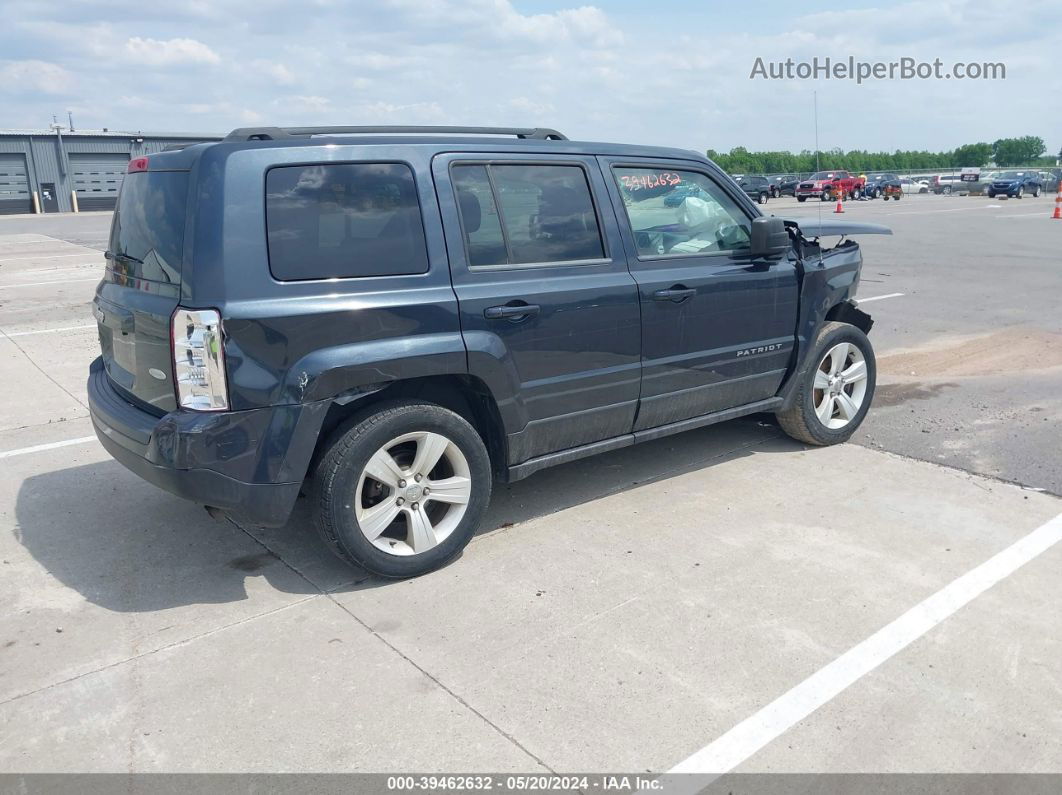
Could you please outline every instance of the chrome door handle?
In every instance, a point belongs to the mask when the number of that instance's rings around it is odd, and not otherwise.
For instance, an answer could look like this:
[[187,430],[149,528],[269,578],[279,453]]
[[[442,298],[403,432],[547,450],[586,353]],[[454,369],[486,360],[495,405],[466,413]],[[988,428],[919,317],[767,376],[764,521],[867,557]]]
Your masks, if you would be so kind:
[[655,291],[652,295],[653,299],[657,301],[670,301],[678,303],[696,294],[696,289],[676,286],[671,288]]
[[530,317],[539,314],[541,308],[537,305],[529,304],[521,304],[517,305],[506,305],[490,307],[484,310],[484,317],[488,319],[512,319]]

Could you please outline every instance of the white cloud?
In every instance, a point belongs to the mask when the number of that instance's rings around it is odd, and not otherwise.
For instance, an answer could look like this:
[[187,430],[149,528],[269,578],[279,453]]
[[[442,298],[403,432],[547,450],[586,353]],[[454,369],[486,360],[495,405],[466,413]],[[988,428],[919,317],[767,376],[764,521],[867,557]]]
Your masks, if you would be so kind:
[[288,67],[282,63],[269,61],[262,59],[257,59],[250,64],[254,70],[267,76],[278,85],[287,86],[294,84],[296,80],[295,76]]
[[125,44],[125,51],[134,60],[134,64],[141,64],[153,66],[170,66],[180,64],[218,64],[221,60],[220,56],[204,43],[191,38],[175,38],[164,40],[151,38],[131,37]]
[[[829,2],[787,6],[775,0],[772,13],[670,0],[646,4],[572,0],[314,0],[300,5],[278,0],[200,0],[163,7],[136,0],[8,0],[6,24],[0,27],[5,124],[31,126],[51,117],[57,105],[78,107],[78,126],[223,132],[245,124],[503,124],[552,126],[573,137],[705,148],[799,149],[814,146],[811,91],[818,90],[821,146],[850,149],[943,148],[1010,135],[1039,134],[1057,152],[1062,109],[1051,100],[1059,82],[1051,55],[1062,50],[1062,2],[1029,0],[1019,6],[999,0]],[[885,81],[863,85],[837,80],[750,81],[754,58],[804,60],[827,54],[836,58],[1006,61],[1007,81]],[[902,124],[877,124],[880,118],[903,118]]]
[[0,85],[12,93],[37,92],[54,95],[69,94],[72,88],[74,80],[70,72],[57,64],[36,60],[0,62]]

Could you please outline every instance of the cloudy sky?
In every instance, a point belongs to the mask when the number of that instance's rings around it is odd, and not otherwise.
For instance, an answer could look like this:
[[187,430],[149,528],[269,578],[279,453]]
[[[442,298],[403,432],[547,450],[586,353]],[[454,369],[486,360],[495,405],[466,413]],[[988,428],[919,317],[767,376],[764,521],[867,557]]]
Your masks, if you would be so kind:
[[[1057,0],[986,0],[799,2],[772,0],[745,3],[683,0],[601,0],[595,5],[579,5],[577,0],[118,0],[6,0],[0,39],[0,128],[42,127],[72,110],[76,127],[161,131],[224,132],[236,126],[334,124],[441,124],[554,126],[574,138],[656,143],[695,149],[813,149],[812,91],[818,92],[820,146],[825,149],[949,149],[963,143],[1029,134],[1042,136],[1053,153],[1062,148],[1062,3]],[[922,61],[1005,62],[1006,80],[884,80],[857,85],[850,81],[749,79],[754,61],[810,60],[815,55],[883,62],[908,57]]]

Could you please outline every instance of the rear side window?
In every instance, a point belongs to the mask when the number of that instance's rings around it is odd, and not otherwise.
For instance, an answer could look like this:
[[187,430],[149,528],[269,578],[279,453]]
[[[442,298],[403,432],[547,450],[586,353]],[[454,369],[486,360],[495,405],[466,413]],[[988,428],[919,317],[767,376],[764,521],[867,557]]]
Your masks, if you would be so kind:
[[126,175],[112,222],[109,248],[113,255],[108,266],[119,275],[159,282],[180,283],[188,194],[188,173],[181,171],[146,171]]
[[428,271],[428,261],[420,208],[412,171],[406,164],[381,163],[285,166],[269,169],[266,178],[266,221],[270,268],[274,278],[284,281],[416,274]]
[[453,168],[453,181],[458,201],[470,266],[533,264],[601,260],[605,255],[600,230],[585,172],[581,167],[572,165],[458,165]]

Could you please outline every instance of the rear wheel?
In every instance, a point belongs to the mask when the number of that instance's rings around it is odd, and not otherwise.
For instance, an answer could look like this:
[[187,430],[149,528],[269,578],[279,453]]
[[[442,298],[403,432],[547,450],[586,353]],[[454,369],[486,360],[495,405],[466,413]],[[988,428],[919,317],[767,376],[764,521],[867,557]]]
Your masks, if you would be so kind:
[[945,195],[951,195],[952,191],[952,190],[951,186],[946,186],[942,189],[942,193]]
[[411,577],[434,570],[456,556],[472,537],[489,503],[492,483],[488,453],[480,436],[460,415],[433,404],[414,402],[384,404],[356,420],[333,442],[316,469],[313,485],[317,529],[325,542],[339,557],[385,577]]
[[872,346],[864,333],[853,325],[837,322],[827,322],[818,333],[810,367],[799,375],[792,406],[777,414],[780,425],[787,434],[800,441],[815,445],[830,445],[846,441],[863,421],[873,398],[876,379],[876,365]]

